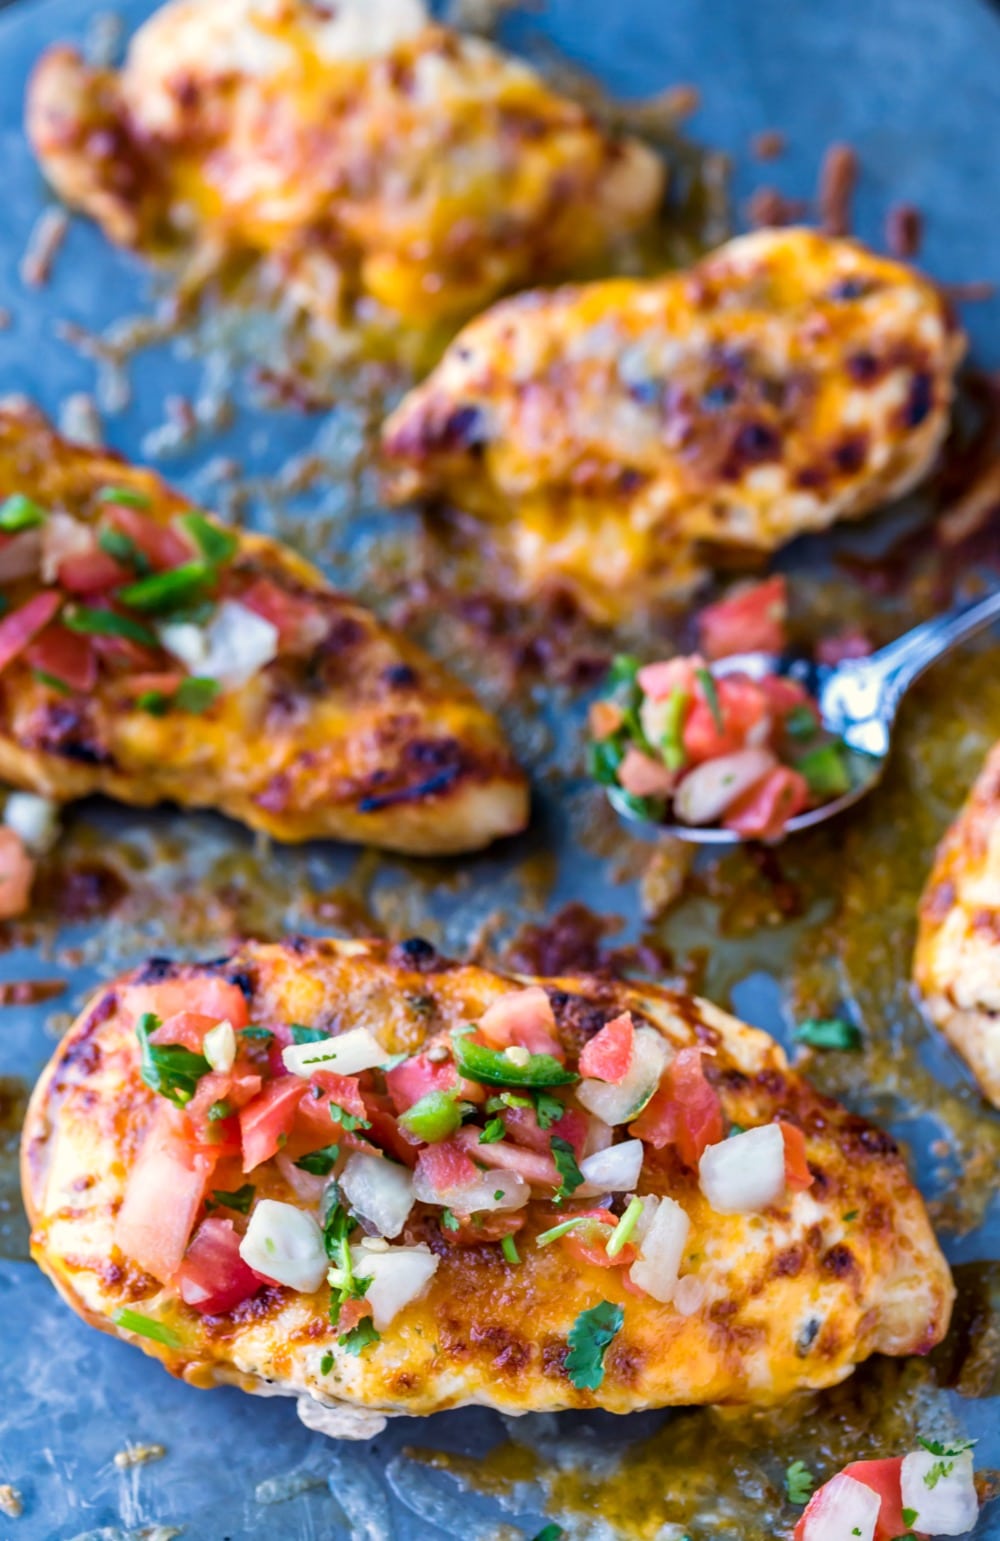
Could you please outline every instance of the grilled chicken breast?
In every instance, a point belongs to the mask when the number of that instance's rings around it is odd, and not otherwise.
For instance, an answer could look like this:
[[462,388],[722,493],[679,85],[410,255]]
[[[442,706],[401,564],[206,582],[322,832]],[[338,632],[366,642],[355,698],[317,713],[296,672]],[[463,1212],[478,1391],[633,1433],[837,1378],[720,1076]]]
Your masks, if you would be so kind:
[[929,1014],[972,1070],[987,1100],[1000,1109],[1000,748],[998,744],[990,753],[962,811],[943,839],[921,901],[914,974]]
[[62,802],[99,792],[139,806],[165,801],[214,808],[285,841],[327,836],[420,854],[473,850],[524,827],[528,812],[527,785],[494,718],[427,656],[328,585],[317,570],[277,540],[229,530],[197,513],[153,473],[60,439],[38,414],[7,410],[0,417],[0,582],[9,607],[0,622],[0,778]]
[[614,619],[691,586],[704,564],[699,544],[770,551],[794,536],[861,514],[909,489],[926,471],[946,431],[955,369],[965,345],[935,287],[911,270],[851,243],[800,228],[741,236],[686,271],[653,280],[620,279],[521,295],[500,303],[464,328],[432,375],[405,398],[383,430],[392,497],[446,499],[491,522],[497,543],[513,560],[515,588],[529,595],[552,586],[570,589],[596,618]]
[[[23,1135],[23,1180],[35,1258],[77,1312],[94,1325],[130,1338],[191,1384],[302,1396],[312,1425],[372,1433],[386,1414],[423,1414],[472,1402],[512,1412],[599,1406],[618,1412],[666,1404],[778,1402],[799,1388],[836,1384],[870,1353],[925,1353],[946,1332],[954,1290],[921,1200],[891,1139],[792,1074],[774,1041],[709,1005],[657,987],[575,978],[521,981],[440,959],[428,944],[300,940],[252,945],[207,966],[157,960],[96,995],[62,1042],[34,1092]],[[186,1085],[166,1043],[217,1044],[223,1016],[241,1047],[228,1072]],[[298,1288],[266,1281],[272,1271],[303,1269],[318,1228],[305,1210],[325,1220],[331,1282],[321,1282],[327,1260]],[[765,1177],[756,1146],[778,1143],[778,1173],[769,1195],[733,1192]],[[206,1244],[230,1248],[239,1277],[213,1267]],[[353,1276],[345,1276],[344,1236],[360,1215],[350,1248]],[[721,1154],[732,1156],[725,1181],[708,1171]],[[205,1108],[223,1097],[223,1117],[206,1123]]]
[[275,281],[316,315],[338,321],[356,300],[366,300],[422,327],[439,317],[462,316],[519,283],[570,272],[649,219],[663,194],[663,168],[651,149],[604,132],[581,107],[551,91],[532,69],[486,43],[430,23],[420,0],[345,0],[334,7],[309,0],[170,0],[137,32],[121,71],[90,69],[72,48],[56,45],[43,56],[30,85],[26,128],[45,173],[65,202],[94,216],[114,242],[148,251],[194,243],[207,250],[256,253],[274,259]]

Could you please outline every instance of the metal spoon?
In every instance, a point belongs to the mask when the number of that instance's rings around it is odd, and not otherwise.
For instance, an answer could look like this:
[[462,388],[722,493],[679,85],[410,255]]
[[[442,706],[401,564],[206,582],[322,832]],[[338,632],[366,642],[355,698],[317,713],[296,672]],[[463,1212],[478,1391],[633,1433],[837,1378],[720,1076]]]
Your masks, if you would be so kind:
[[[879,783],[887,762],[896,715],[905,692],[933,663],[1000,618],[1000,590],[983,599],[962,604],[918,626],[867,658],[846,661],[834,666],[818,664],[801,656],[749,653],[728,657],[712,666],[715,674],[742,673],[756,679],[769,674],[785,675],[801,683],[818,705],[824,728],[848,747],[852,789],[835,799],[795,817],[786,825],[788,835],[818,826],[856,803]],[[716,846],[741,843],[745,837],[724,828],[661,823],[644,819],[629,811],[619,788],[608,788],[608,796],[616,812],[633,833],[655,841],[670,836],[689,842]]]

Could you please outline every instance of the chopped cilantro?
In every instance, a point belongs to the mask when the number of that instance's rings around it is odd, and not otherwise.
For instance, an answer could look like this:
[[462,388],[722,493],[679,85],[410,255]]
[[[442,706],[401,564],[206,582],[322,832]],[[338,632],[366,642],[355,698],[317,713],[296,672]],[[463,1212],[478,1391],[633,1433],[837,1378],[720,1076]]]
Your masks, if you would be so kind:
[[177,1350],[183,1348],[183,1341],[178,1334],[161,1322],[126,1307],[121,1307],[114,1312],[112,1318],[115,1324],[134,1334],[145,1337],[171,1349]]
[[349,1133],[361,1129],[371,1129],[371,1122],[364,1118],[353,1115],[335,1101],[330,1101],[328,1105],[331,1117],[344,1131]]
[[220,1205],[245,1215],[249,1213],[255,1194],[255,1186],[249,1183],[242,1185],[239,1189],[230,1191],[220,1190],[212,1190],[212,1197]]
[[564,1528],[555,1523],[548,1523],[536,1535],[532,1541],[559,1541],[565,1534]]
[[295,1167],[309,1174],[319,1176],[328,1176],[332,1170],[339,1156],[339,1146],[334,1143],[316,1151],[308,1153],[294,1163]]
[[323,1233],[326,1252],[333,1265],[328,1272],[328,1281],[331,1287],[330,1320],[336,1326],[342,1305],[349,1299],[363,1298],[371,1282],[371,1277],[359,1278],[355,1275],[351,1256],[349,1238],[357,1223],[338,1200],[337,1189],[333,1185],[331,1201],[324,1220]]
[[976,1440],[959,1440],[949,1447],[937,1441],[918,1438],[918,1442],[923,1449],[937,1458],[925,1475],[923,1480],[928,1489],[933,1489],[941,1479],[950,1476],[954,1468],[955,1461],[959,1456],[972,1448],[976,1444]]
[[334,1357],[332,1353],[328,1352],[323,1354],[320,1361],[320,1373],[327,1376],[333,1368],[334,1361]]
[[200,716],[209,709],[219,697],[221,687],[215,679],[205,676],[191,676],[184,680],[173,695],[171,703],[176,709]]
[[517,1250],[513,1235],[508,1234],[501,1240],[501,1247],[502,1253],[505,1259],[510,1265],[514,1266],[519,1264],[521,1260]]
[[461,1223],[449,1208],[445,1208],[442,1212],[441,1217],[441,1225],[446,1229],[453,1232],[459,1230]]
[[807,1504],[815,1488],[815,1478],[802,1460],[795,1460],[787,1467],[784,1478],[786,1495],[790,1503],[802,1507]]
[[552,1156],[562,1181],[555,1195],[557,1201],[570,1196],[585,1180],[577,1163],[572,1145],[567,1141],[555,1135],[551,1141]]
[[493,1117],[486,1124],[480,1135],[478,1143],[485,1144],[495,1143],[503,1139],[506,1131],[502,1117]]
[[149,560],[133,539],[120,530],[113,528],[108,528],[100,531],[98,535],[98,545],[103,552],[121,565],[130,569],[138,576],[148,576],[152,569]]
[[349,1353],[353,1355],[359,1355],[367,1348],[380,1341],[380,1335],[375,1328],[371,1317],[366,1316],[352,1329],[338,1337],[338,1343]]
[[153,1045],[150,1037],[159,1025],[159,1019],[151,1013],[144,1013],[135,1028],[140,1047],[140,1072],[143,1080],[152,1090],[166,1097],[180,1107],[186,1106],[195,1094],[199,1080],[210,1071],[209,1060],[178,1045]]
[[802,703],[793,708],[783,719],[783,726],[786,733],[795,740],[806,741],[814,737],[818,729],[815,713],[806,704]]
[[261,1026],[251,1025],[239,1030],[239,1035],[247,1039],[256,1040],[266,1043],[270,1043],[274,1036],[273,1031]]
[[918,1517],[918,1511],[911,1508],[903,1508],[901,1511],[903,1522],[910,1530],[916,1524]]
[[794,1031],[794,1041],[822,1050],[856,1051],[862,1047],[862,1039],[860,1031],[855,1024],[839,1017],[825,1019],[805,1019]]
[[732,1138],[746,1132],[745,1127],[737,1123],[732,1123],[729,1128],[727,1138]]
[[322,1041],[330,1036],[329,1032],[323,1029],[310,1027],[297,1023],[291,1023],[290,1030],[294,1045],[300,1045]]
[[608,1347],[621,1329],[624,1318],[623,1307],[608,1301],[601,1301],[598,1305],[580,1313],[568,1334],[568,1352],[565,1362],[565,1368],[571,1382],[577,1389],[598,1390],[604,1379],[604,1360]]
[[566,1109],[562,1101],[550,1093],[540,1089],[533,1094],[534,1109],[539,1127],[542,1131],[547,1131],[564,1116]]
[[857,1219],[859,1214],[859,1210],[850,1210],[842,1216],[843,1223],[850,1223]]

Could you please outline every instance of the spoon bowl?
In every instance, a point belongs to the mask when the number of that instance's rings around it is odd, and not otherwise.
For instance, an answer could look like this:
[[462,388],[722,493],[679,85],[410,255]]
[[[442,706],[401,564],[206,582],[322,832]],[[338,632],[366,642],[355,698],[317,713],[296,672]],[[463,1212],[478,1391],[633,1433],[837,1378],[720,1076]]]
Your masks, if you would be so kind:
[[[727,657],[712,665],[715,675],[740,674],[756,679],[771,675],[787,677],[802,685],[817,705],[823,728],[845,745],[851,785],[848,792],[790,819],[781,838],[817,827],[858,803],[880,782],[891,750],[892,734],[899,706],[907,690],[932,664],[971,637],[1000,619],[1000,590],[984,598],[957,606],[909,631],[870,657],[846,660],[836,665],[823,665],[797,654],[744,653]],[[625,792],[615,786],[606,790],[611,805],[631,833],[655,842],[670,838],[717,847],[746,843],[747,836],[719,827],[646,820],[629,809]]]

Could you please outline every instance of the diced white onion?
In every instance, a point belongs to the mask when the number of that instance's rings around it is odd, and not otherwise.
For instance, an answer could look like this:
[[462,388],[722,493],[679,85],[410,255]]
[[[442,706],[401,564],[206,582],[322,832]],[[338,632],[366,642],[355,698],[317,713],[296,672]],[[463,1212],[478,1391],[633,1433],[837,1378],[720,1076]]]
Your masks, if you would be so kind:
[[317,1070],[326,1070],[345,1076],[360,1074],[364,1070],[384,1065],[392,1057],[366,1028],[354,1028],[340,1035],[318,1041],[291,1045],[283,1050],[282,1057],[285,1068],[291,1073],[307,1079]]
[[769,750],[762,748],[749,748],[707,761],[696,767],[682,779],[674,795],[674,813],[682,823],[698,826],[712,824],[729,808],[732,803],[755,785],[777,765],[776,757]]
[[319,1206],[328,1181],[327,1177],[306,1171],[297,1166],[284,1151],[279,1151],[274,1159],[281,1174],[292,1190],[303,1202],[311,1206]]
[[[971,1449],[954,1456],[940,1457],[921,1449],[903,1458],[901,1472],[902,1508],[914,1510],[916,1515],[912,1528],[918,1532],[933,1536],[960,1536],[973,1529],[978,1519],[979,1508],[973,1476],[973,1457]],[[936,1467],[937,1473],[932,1486],[928,1486],[928,1479]]]
[[630,1270],[631,1281],[661,1303],[670,1303],[677,1289],[679,1271],[690,1228],[690,1220],[683,1208],[672,1198],[643,1196],[643,1211],[636,1228],[638,1255]]
[[672,1051],[666,1040],[652,1028],[641,1026],[635,1032],[632,1062],[623,1080],[616,1085],[593,1079],[583,1079],[577,1088],[577,1098],[586,1110],[609,1125],[624,1124],[635,1118],[657,1090],[662,1073],[672,1057]]
[[489,1211],[512,1211],[525,1207],[531,1196],[529,1184],[517,1173],[499,1168],[480,1175],[476,1181],[465,1186],[439,1190],[432,1185],[418,1166],[414,1176],[414,1194],[419,1201],[440,1207],[448,1207],[461,1214],[471,1214]]
[[395,1238],[402,1231],[415,1201],[412,1175],[405,1167],[389,1160],[359,1152],[350,1155],[338,1180],[341,1189],[355,1214],[375,1227],[379,1237]]
[[237,1051],[237,1043],[235,1031],[229,1021],[222,1021],[206,1033],[203,1042],[203,1053],[212,1069],[225,1074],[233,1068]]
[[4,808],[3,822],[18,835],[29,852],[36,855],[43,854],[52,848],[59,836],[58,805],[50,799],[24,792],[14,792],[8,795]]
[[587,1131],[584,1142],[583,1149],[583,1157],[588,1157],[606,1149],[614,1142],[614,1130],[602,1120],[591,1115],[587,1120]]
[[254,1207],[246,1233],[239,1246],[240,1254],[249,1267],[266,1278],[299,1291],[311,1293],[323,1283],[329,1266],[322,1231],[312,1215],[290,1204],[262,1198]]
[[874,1541],[881,1507],[881,1498],[874,1490],[841,1472],[829,1481],[812,1501],[804,1519],[802,1541]]
[[46,584],[53,584],[57,581],[59,569],[63,563],[74,558],[89,556],[96,548],[96,538],[91,528],[68,514],[57,511],[50,514],[44,525],[31,532],[40,537],[40,560],[42,581]]
[[236,688],[244,684],[278,655],[279,631],[272,623],[237,601],[225,599],[217,608],[212,618],[203,628],[187,623],[165,623],[159,627],[159,637],[166,650],[180,659],[191,673],[213,678],[226,688]]
[[621,1193],[630,1191],[636,1187],[644,1156],[644,1147],[640,1140],[630,1139],[584,1158],[580,1163],[580,1170],[586,1182],[578,1191],[580,1196],[595,1192]]
[[751,1129],[707,1148],[703,1153],[699,1165],[701,1190],[711,1207],[719,1214],[733,1214],[760,1211],[780,1198],[785,1192],[785,1147],[781,1130],[776,1123]]
[[695,1314],[705,1302],[707,1291],[704,1281],[693,1275],[686,1275],[678,1280],[673,1296],[673,1304],[678,1313],[686,1317]]
[[439,1264],[439,1258],[424,1244],[412,1247],[396,1247],[376,1250],[363,1244],[350,1248],[355,1277],[372,1279],[364,1298],[370,1303],[375,1329],[383,1331],[402,1309],[424,1293]]
[[14,535],[0,553],[0,584],[12,583],[37,574],[42,558],[42,537],[40,528],[36,527],[23,530]]

